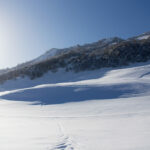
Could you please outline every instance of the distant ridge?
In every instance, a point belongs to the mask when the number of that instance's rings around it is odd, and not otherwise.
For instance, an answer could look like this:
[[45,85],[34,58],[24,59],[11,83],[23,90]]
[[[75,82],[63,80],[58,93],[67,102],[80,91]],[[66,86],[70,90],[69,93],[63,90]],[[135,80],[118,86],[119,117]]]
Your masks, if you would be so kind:
[[25,63],[19,65],[13,68],[5,70],[0,72],[0,82],[2,83],[8,80],[14,79],[18,77],[24,77],[26,76],[30,78],[30,79],[34,79],[42,76],[49,71],[56,72],[59,68],[63,68],[67,71],[71,71],[78,72],[88,70],[93,70],[102,68],[107,67],[112,67],[123,66],[127,65],[131,63],[140,62],[144,62],[150,60],[150,32],[146,32],[138,36],[130,38],[126,40],[116,37],[105,39],[103,39],[93,43],[83,45],[79,45],[67,48],[61,49],[54,48],[48,51],[44,54],[35,59]]

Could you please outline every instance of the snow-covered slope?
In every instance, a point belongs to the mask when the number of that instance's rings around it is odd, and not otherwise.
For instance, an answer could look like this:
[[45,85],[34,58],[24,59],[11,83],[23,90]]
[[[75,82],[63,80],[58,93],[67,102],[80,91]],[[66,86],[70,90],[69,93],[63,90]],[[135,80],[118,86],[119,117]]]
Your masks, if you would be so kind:
[[146,32],[142,34],[134,37],[130,39],[141,40],[145,40],[150,38],[150,32]]
[[144,35],[137,38],[139,40],[148,39],[150,36],[150,35]]
[[[61,70],[55,74],[49,72],[48,74],[41,78],[35,80],[29,83],[30,79],[18,79],[15,81],[9,81],[2,86],[0,94],[2,99],[0,101],[0,149],[5,150],[85,150],[150,150],[150,145],[149,141],[150,137],[150,86],[150,66],[149,62],[147,63],[132,65],[130,67],[113,69],[109,68],[101,70],[81,72],[80,73],[64,72]],[[34,101],[39,101],[45,104],[54,104],[52,105],[42,105]],[[18,84],[17,90],[13,85],[14,83]],[[57,80],[54,80],[57,76],[61,77]],[[12,86],[10,91],[9,85]]]
[[[16,99],[14,100],[29,101],[41,101],[41,103],[52,104],[62,103],[66,102],[79,101],[97,99],[109,99],[127,96],[137,95],[142,93],[149,92],[149,87],[150,77],[149,79],[150,71],[150,66],[149,62],[145,63],[140,63],[136,66],[137,65],[131,65],[130,67],[122,68],[105,68],[100,70],[80,72],[78,73],[70,72],[66,72],[62,69],[55,73],[50,72],[46,74],[42,77],[34,80],[30,80],[29,78],[19,78],[16,80],[11,80],[7,82],[0,86],[1,93],[0,94],[3,98],[11,100]],[[3,95],[3,91],[5,91],[4,93]]]

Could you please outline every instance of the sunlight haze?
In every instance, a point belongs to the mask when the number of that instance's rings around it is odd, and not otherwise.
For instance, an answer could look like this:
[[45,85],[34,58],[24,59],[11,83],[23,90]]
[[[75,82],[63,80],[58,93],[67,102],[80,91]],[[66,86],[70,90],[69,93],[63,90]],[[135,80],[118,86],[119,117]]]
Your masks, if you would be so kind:
[[[72,46],[78,44],[82,44],[96,41],[101,39],[115,36],[119,36],[122,38],[126,38],[140,34],[149,30],[150,28],[150,21],[148,17],[150,12],[149,7],[150,2],[147,0],[140,1],[134,0],[130,1],[130,0],[125,1],[115,0],[105,0],[107,1],[97,0],[92,1],[90,0],[46,0],[0,0],[0,53],[1,51],[0,60],[0,68],[12,67],[23,62],[25,62],[37,57],[52,48],[62,48]],[[134,10],[132,9],[134,6]]]

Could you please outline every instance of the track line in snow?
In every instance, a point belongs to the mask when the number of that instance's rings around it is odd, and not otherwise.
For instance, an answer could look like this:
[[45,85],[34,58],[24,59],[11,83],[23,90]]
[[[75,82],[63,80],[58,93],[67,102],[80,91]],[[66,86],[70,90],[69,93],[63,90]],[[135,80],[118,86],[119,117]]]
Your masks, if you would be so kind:
[[57,123],[58,125],[60,136],[58,138],[58,142],[55,144],[54,144],[53,148],[49,149],[52,150],[75,150],[73,146],[73,142],[71,138],[66,134],[62,125],[60,122]]

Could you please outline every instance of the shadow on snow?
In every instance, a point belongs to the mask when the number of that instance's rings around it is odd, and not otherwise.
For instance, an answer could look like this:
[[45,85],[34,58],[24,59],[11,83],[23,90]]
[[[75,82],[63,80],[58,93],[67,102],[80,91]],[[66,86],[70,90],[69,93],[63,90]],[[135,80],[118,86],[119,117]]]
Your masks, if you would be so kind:
[[11,93],[1,96],[1,98],[9,100],[22,101],[38,101],[42,104],[57,104],[69,102],[75,102],[88,100],[105,99],[112,99],[122,97],[130,97],[134,95],[132,94],[138,94],[145,91],[141,91],[141,89],[145,89],[146,88],[144,87],[149,85],[141,84],[137,84],[133,83],[135,84],[127,84],[103,86],[58,86],[50,87],[36,88],[28,89]]

